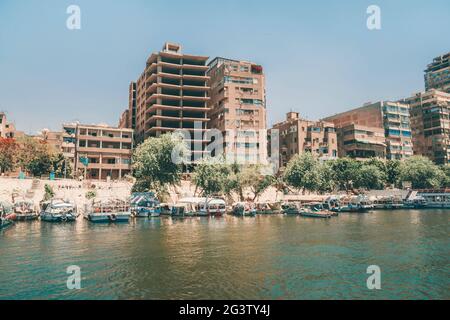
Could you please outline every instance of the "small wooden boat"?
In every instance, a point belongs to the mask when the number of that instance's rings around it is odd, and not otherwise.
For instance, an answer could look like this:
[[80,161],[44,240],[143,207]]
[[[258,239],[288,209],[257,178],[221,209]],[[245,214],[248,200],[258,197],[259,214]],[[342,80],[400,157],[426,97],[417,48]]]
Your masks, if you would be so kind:
[[105,201],[98,201],[93,203],[92,207],[89,211],[85,218],[89,221],[95,223],[115,223],[128,222],[131,215],[129,211],[129,205],[124,201],[116,199],[110,199]]
[[301,206],[297,203],[285,203],[281,205],[282,209],[282,213],[286,215],[296,215],[300,214],[301,210]]
[[11,210],[9,206],[8,208],[5,204],[1,203],[0,204],[0,230],[5,229],[13,225],[13,221],[12,220],[7,218],[10,214],[8,214],[9,210]]
[[7,228],[12,226],[14,223],[13,221],[2,217],[0,217],[0,230],[3,230]]
[[312,203],[304,205],[303,210],[300,211],[300,215],[305,217],[322,218],[331,218],[332,214],[328,211],[324,210],[323,205],[320,203]]
[[42,210],[40,216],[41,221],[52,222],[74,222],[77,218],[76,209],[74,205],[68,202],[61,199],[52,199],[54,200],[47,201],[42,203]]
[[16,201],[14,205],[13,206],[13,211],[17,216],[17,220],[20,221],[26,221],[35,220],[39,218],[39,214],[35,208],[33,202],[24,200],[19,200],[21,201]]
[[241,202],[233,204],[232,209],[232,214],[236,216],[255,216],[256,214],[256,210],[251,203],[245,202]]
[[147,217],[145,218],[159,217],[161,213],[160,204],[158,200],[153,193],[133,193],[130,203],[130,208],[131,216],[136,217]]

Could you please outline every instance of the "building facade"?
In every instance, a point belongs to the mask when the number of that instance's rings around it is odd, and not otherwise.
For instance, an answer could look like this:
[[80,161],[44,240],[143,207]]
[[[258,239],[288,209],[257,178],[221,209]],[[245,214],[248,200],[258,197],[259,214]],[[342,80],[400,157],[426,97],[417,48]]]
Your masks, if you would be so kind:
[[131,173],[131,160],[133,144],[133,130],[125,128],[118,128],[99,125],[63,124],[62,151],[65,157],[72,163],[76,177],[80,175],[90,180],[108,180],[106,179],[118,180]]
[[118,127],[121,128],[130,128],[129,117],[129,111],[127,108],[121,115],[119,121]]
[[385,132],[383,128],[371,127],[353,124],[349,124],[337,129],[337,134],[339,157],[349,157],[361,160],[371,158],[379,158],[383,159],[386,158],[386,153]]
[[332,122],[320,121],[313,121],[302,119],[297,112],[289,112],[285,121],[275,124],[270,131],[269,136],[272,136],[273,130],[278,130],[280,160],[279,167],[285,167],[290,160],[297,154],[301,154],[305,152],[309,152],[314,154],[323,160],[328,160],[337,158],[338,154],[337,135],[335,127]]
[[266,106],[265,77],[262,66],[250,62],[227,59],[218,57],[209,62],[209,69],[207,74],[209,78],[210,96],[209,106],[210,110],[208,128],[220,130],[223,137],[223,152],[227,159],[240,163],[266,163],[267,157],[267,131]]
[[450,52],[433,59],[433,62],[428,65],[425,71],[425,85],[426,91],[433,89],[450,93]]
[[16,132],[14,124],[8,121],[5,113],[4,112],[0,112],[0,138],[15,138],[15,134]]
[[180,45],[176,44],[166,43],[161,51],[153,54],[148,58],[145,70],[136,83],[136,119],[135,138],[138,143],[142,142],[149,137],[157,137],[165,133],[180,130],[189,133],[190,137],[185,137],[187,142],[191,144],[191,149],[194,155],[197,151],[201,156],[208,142],[204,138],[207,129],[208,115],[209,88],[207,83],[210,78],[205,74],[208,69],[206,63],[209,57],[184,54]]
[[418,93],[401,101],[410,105],[412,136],[414,148],[414,154],[428,157],[437,164],[450,164],[450,94],[436,90],[430,90],[430,91]]
[[[399,102],[381,101],[376,103],[370,103],[366,104],[362,107],[328,117],[323,120],[333,122],[337,128],[343,128],[353,124],[368,127],[372,127],[371,131],[376,131],[375,128],[384,129],[386,149],[386,157],[389,159],[402,159],[407,158],[413,155],[413,150],[411,128],[410,124],[409,105]],[[346,152],[343,149],[341,153]]]

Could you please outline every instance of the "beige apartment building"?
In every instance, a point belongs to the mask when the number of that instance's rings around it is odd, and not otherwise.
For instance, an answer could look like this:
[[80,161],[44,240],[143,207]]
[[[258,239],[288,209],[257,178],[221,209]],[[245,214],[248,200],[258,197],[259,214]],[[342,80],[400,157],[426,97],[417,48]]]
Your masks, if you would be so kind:
[[129,103],[128,108],[125,109],[121,116],[119,120],[119,128],[126,128],[135,129],[136,127],[136,81],[135,83],[134,81],[130,83],[129,88],[129,94],[128,99]]
[[53,152],[60,152],[62,149],[62,142],[63,132],[57,131],[51,131],[48,129],[44,129],[38,134],[40,135],[33,137],[36,139],[45,142],[50,148]]
[[412,136],[414,148],[414,154],[428,157],[437,164],[450,164],[450,93],[446,93],[438,90],[432,90],[415,94],[411,97],[407,98],[401,101],[410,105]]
[[361,160],[369,158],[379,158],[383,159],[386,158],[386,145],[385,132],[383,128],[379,128],[359,125],[355,124],[349,124],[342,127],[338,128],[337,132],[338,146],[338,157],[349,157]]
[[450,93],[450,52],[433,59],[433,62],[428,65],[425,71],[425,87],[426,91],[433,89]]
[[262,66],[251,62],[232,60],[219,57],[212,60],[209,64],[209,69],[207,74],[209,78],[210,96],[209,106],[210,110],[208,128],[219,130],[223,136],[223,151],[226,156],[227,160],[246,163],[267,163],[267,137],[265,77]]
[[14,124],[8,121],[5,113],[4,112],[0,112],[0,138],[14,138],[16,132]]
[[290,160],[297,154],[301,154],[307,152],[314,154],[323,160],[328,160],[337,158],[338,154],[337,135],[335,127],[332,122],[320,121],[312,121],[300,118],[299,113],[295,112],[289,112],[285,121],[275,124],[270,130],[269,136],[272,135],[273,130],[278,130],[280,159],[279,167],[285,167]]
[[118,180],[131,173],[131,161],[133,142],[133,130],[99,125],[63,124],[63,131],[62,150],[65,156],[73,162],[73,167],[77,175],[85,175],[86,179],[95,180],[108,180],[106,179]]
[[[190,139],[186,139],[191,145],[191,150],[195,158],[202,155],[208,141],[204,137],[207,128],[208,116],[209,87],[207,83],[210,78],[205,74],[208,69],[206,64],[208,57],[182,53],[182,48],[179,44],[166,43],[160,52],[151,54],[147,61],[145,69],[135,85],[136,115],[136,121],[135,138],[138,143],[142,142],[149,137],[157,137],[162,134],[180,129],[190,134]],[[134,99],[134,95],[130,95],[130,100]],[[130,101],[130,106],[134,102]]]
[[[367,131],[377,132],[379,128],[384,130],[386,149],[386,157],[389,159],[403,159],[413,155],[413,150],[411,129],[410,122],[409,105],[399,102],[381,101],[376,103],[370,103],[366,104],[362,107],[354,109],[325,118],[322,120],[333,122],[337,129],[343,128],[353,124],[368,127]],[[345,150],[340,150],[341,154],[345,153]],[[339,145],[343,145],[341,142]]]

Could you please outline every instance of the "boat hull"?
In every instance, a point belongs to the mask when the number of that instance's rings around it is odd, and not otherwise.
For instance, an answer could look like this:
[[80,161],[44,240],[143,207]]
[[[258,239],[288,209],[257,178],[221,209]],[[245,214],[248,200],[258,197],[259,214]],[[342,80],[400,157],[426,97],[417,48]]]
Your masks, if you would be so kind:
[[68,215],[52,214],[42,213],[40,217],[41,221],[50,222],[72,222],[76,221],[77,217],[73,215]]
[[129,222],[130,214],[128,213],[117,213],[113,214],[109,213],[104,213],[106,214],[88,214],[87,218],[90,222],[97,223],[127,223]]
[[37,220],[39,217],[39,215],[35,213],[31,214],[17,214],[17,216],[16,220],[19,221],[30,221]]
[[3,219],[3,217],[0,221],[0,230],[4,230],[12,226],[15,223],[12,221],[7,219]]

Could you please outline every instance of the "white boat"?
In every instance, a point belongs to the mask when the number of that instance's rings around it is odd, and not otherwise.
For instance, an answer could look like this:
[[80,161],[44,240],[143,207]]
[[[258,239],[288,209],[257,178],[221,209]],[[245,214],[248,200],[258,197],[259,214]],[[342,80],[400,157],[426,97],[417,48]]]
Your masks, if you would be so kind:
[[76,209],[74,205],[68,202],[61,199],[55,199],[42,203],[42,210],[40,215],[41,221],[54,222],[74,222],[77,218]]
[[421,197],[425,200],[426,204],[426,208],[446,209],[450,209],[450,189],[444,189],[440,190],[418,190],[417,195]]
[[216,198],[194,197],[190,197],[188,198],[184,198],[179,200],[177,204],[185,207],[185,216],[200,216],[221,215],[225,214],[226,210],[226,202],[222,199]]
[[91,206],[86,212],[84,217],[89,221],[95,223],[115,223],[128,222],[131,215],[129,211],[129,205],[124,201],[116,199],[108,199],[110,200],[98,201],[94,202]]
[[16,200],[13,206],[13,211],[16,215],[16,219],[19,221],[26,221],[35,220],[39,218],[39,214],[36,209],[33,202],[25,200],[26,199],[22,199],[20,200]]

